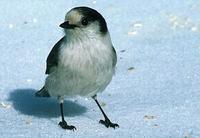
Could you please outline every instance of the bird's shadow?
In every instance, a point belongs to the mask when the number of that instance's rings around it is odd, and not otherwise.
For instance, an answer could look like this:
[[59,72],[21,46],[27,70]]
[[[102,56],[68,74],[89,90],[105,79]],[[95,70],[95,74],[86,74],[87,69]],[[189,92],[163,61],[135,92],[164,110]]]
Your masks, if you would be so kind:
[[[53,98],[45,98],[35,97],[34,93],[35,95],[36,90],[32,89],[16,89],[10,93],[8,101],[12,102],[14,108],[18,111],[22,113],[27,115],[31,115],[39,117],[45,117],[43,118],[50,117],[56,117],[60,116],[60,108],[57,99]],[[65,116],[75,116],[80,115],[86,112],[87,108],[83,106],[78,104],[78,103],[67,100],[65,100],[64,103],[64,112]]]

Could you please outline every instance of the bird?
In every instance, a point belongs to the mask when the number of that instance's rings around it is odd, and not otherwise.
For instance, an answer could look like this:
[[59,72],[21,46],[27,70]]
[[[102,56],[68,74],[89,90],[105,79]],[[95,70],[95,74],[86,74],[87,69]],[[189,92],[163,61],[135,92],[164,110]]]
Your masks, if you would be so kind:
[[75,7],[68,11],[65,16],[64,22],[59,25],[64,31],[64,36],[54,45],[47,58],[46,63],[46,70],[45,74],[47,75],[44,86],[38,91],[35,94],[36,97],[57,97],[60,105],[61,120],[58,125],[62,128],[68,130],[76,130],[76,127],[72,125],[68,125],[64,117],[63,107],[64,97],[77,96],[91,97],[96,103],[103,115],[105,120],[100,120],[99,122],[107,127],[116,128],[120,126],[116,123],[112,123],[108,117],[103,110],[97,99],[97,93],[103,92],[107,86],[111,81],[116,69],[117,55],[112,43],[108,29],[107,24],[103,16],[96,10],[89,7],[81,6],[79,7]]

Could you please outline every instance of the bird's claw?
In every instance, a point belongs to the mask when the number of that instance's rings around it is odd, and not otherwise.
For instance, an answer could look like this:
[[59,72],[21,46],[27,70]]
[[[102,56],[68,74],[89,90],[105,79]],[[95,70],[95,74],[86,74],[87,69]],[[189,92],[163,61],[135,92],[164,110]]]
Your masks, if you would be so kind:
[[76,127],[71,125],[68,125],[66,121],[61,121],[63,122],[59,122],[59,125],[64,129],[72,130],[75,131],[76,129]]
[[108,128],[109,127],[111,127],[115,129],[117,127],[119,127],[119,125],[111,122],[111,121],[107,119],[105,120],[101,120],[98,122],[104,125]]

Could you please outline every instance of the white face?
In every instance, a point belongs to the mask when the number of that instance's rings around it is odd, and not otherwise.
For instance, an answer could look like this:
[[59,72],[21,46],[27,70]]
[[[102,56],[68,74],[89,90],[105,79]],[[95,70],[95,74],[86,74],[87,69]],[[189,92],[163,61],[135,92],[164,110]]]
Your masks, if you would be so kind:
[[65,32],[68,33],[76,33],[81,35],[82,34],[92,36],[90,35],[100,34],[100,33],[99,25],[97,21],[93,21],[93,22],[87,20],[87,18],[82,15],[79,11],[75,10],[72,10],[68,12],[65,17],[65,22],[68,21],[69,25],[75,25],[76,27],[72,29],[65,29]]
[[65,17],[65,21],[68,21],[70,23],[68,24],[73,24],[80,25],[81,23],[82,16],[78,11],[72,10],[68,12]]

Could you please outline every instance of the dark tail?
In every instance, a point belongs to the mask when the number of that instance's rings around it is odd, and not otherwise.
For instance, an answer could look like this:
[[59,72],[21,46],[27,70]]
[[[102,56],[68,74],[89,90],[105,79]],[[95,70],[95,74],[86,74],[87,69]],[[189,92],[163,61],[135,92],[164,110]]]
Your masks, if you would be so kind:
[[42,87],[40,90],[35,93],[35,96],[38,97],[50,97],[50,95],[48,91],[48,90],[45,89],[45,87]]

